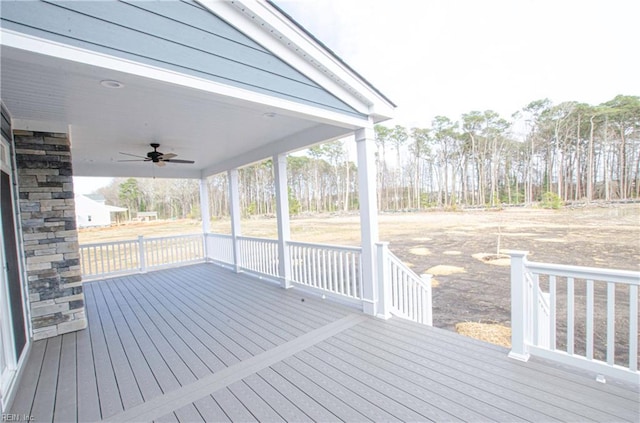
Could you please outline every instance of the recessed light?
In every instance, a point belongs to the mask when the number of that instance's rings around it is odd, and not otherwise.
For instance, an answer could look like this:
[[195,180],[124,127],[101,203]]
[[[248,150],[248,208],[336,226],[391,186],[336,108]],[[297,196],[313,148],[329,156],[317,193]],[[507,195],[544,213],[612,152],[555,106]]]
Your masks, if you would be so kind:
[[116,89],[124,87],[124,84],[118,81],[112,80],[102,80],[100,83],[103,87]]

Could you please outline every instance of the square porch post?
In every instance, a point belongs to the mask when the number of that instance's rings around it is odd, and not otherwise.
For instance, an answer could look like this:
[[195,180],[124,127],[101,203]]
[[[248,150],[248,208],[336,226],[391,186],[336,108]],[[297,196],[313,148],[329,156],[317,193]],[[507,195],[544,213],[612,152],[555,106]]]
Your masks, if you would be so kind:
[[204,177],[199,180],[199,195],[201,214],[202,223],[204,256],[205,260],[209,260],[209,253],[207,250],[207,236],[210,232],[210,224],[209,193],[207,179],[208,178]]
[[375,146],[375,141],[373,123],[366,127],[356,130],[355,135],[357,150],[359,189],[359,198],[361,229],[362,266],[362,282],[363,312],[375,316],[379,310],[378,303],[379,299],[378,284],[384,281],[377,281],[376,262],[375,258],[376,252],[375,242],[378,242],[378,224],[376,190],[376,174],[374,150]]
[[290,239],[290,231],[288,183],[287,182],[287,158],[286,154],[278,154],[273,156],[273,161],[275,173],[276,202],[277,216],[278,240],[278,273],[281,279],[282,288],[291,288],[290,261],[288,246]]
[[239,245],[237,237],[241,235],[240,216],[240,207],[238,183],[238,169],[233,169],[228,171],[229,195],[229,203],[231,223],[231,230],[233,250],[233,255],[234,269],[236,273],[240,273],[240,256]]
[[199,194],[203,233],[205,234],[210,233],[210,222],[211,218],[210,213],[210,203],[208,186],[208,182],[206,177],[199,179]]

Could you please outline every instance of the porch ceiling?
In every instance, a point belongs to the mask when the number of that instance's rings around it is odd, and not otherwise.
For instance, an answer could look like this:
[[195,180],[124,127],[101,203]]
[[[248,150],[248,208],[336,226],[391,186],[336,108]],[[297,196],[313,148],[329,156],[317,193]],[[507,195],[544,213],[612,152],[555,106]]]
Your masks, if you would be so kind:
[[[269,157],[274,154],[299,149],[316,143],[350,134],[357,126],[353,121],[334,119],[326,113],[313,114],[308,106],[301,106],[299,110],[275,98],[270,104],[227,93],[214,92],[206,87],[201,89],[152,77],[148,77],[31,52],[3,45],[0,53],[2,98],[9,109],[17,129],[62,131],[71,133],[74,176],[202,177]],[[117,162],[129,158],[118,153],[123,152],[145,156],[151,142],[160,143],[160,152],[177,154],[179,159],[195,160],[195,164],[168,164],[162,167],[140,162]],[[106,88],[99,83],[104,80],[117,80],[125,85],[121,89]]]

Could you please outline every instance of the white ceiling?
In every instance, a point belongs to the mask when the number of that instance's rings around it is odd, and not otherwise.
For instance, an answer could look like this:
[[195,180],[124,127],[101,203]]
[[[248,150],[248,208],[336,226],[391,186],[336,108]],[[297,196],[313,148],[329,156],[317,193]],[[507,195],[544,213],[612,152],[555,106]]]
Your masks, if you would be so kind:
[[[122,176],[199,177],[246,164],[281,153],[350,134],[354,128],[347,125],[260,104],[156,80],[2,46],[0,52],[1,96],[16,123],[34,129],[47,123],[56,128],[69,128],[72,142],[72,156],[75,176]],[[160,152],[177,154],[179,159],[195,160],[195,164],[168,164],[162,168],[146,163],[117,161],[129,158],[118,153],[123,152],[145,156],[151,142],[161,143]],[[105,88],[99,83],[104,80],[115,80],[125,84],[122,89]]]

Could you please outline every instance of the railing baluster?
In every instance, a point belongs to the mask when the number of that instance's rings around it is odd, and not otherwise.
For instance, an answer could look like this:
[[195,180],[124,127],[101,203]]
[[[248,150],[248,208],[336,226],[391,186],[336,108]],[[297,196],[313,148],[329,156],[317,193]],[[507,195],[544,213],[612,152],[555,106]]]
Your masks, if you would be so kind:
[[540,313],[540,290],[539,275],[535,274],[533,278],[532,301],[532,342],[536,345],[540,345],[540,333],[539,329]]
[[570,277],[567,280],[567,353],[573,356],[574,352],[574,278]]
[[322,265],[322,272],[321,276],[322,282],[322,288],[326,290],[329,290],[329,285],[327,275],[327,257],[326,253],[327,253],[325,249],[321,249]]
[[337,270],[338,274],[339,292],[342,294],[346,294],[344,283],[343,266],[343,258],[344,252],[339,252],[338,255],[338,265]]
[[552,274],[549,278],[549,335],[550,339],[549,341],[550,349],[555,350],[556,348],[556,306],[557,302],[556,289],[556,276]]
[[631,285],[629,288],[629,369],[637,372],[638,368],[637,360],[638,361],[638,285]]
[[[349,277],[350,279],[352,296],[362,298],[362,294],[358,287],[358,281],[356,267],[356,261],[359,256],[352,254],[351,261],[351,272]],[[358,268],[361,268],[361,263],[358,263]]]
[[607,284],[607,345],[606,360],[609,365],[613,365],[615,361],[615,284],[609,281]]
[[586,349],[585,353],[587,359],[591,360],[593,359],[594,343],[594,327],[593,329],[594,321],[594,280],[586,280],[586,322],[585,326],[586,334]]

